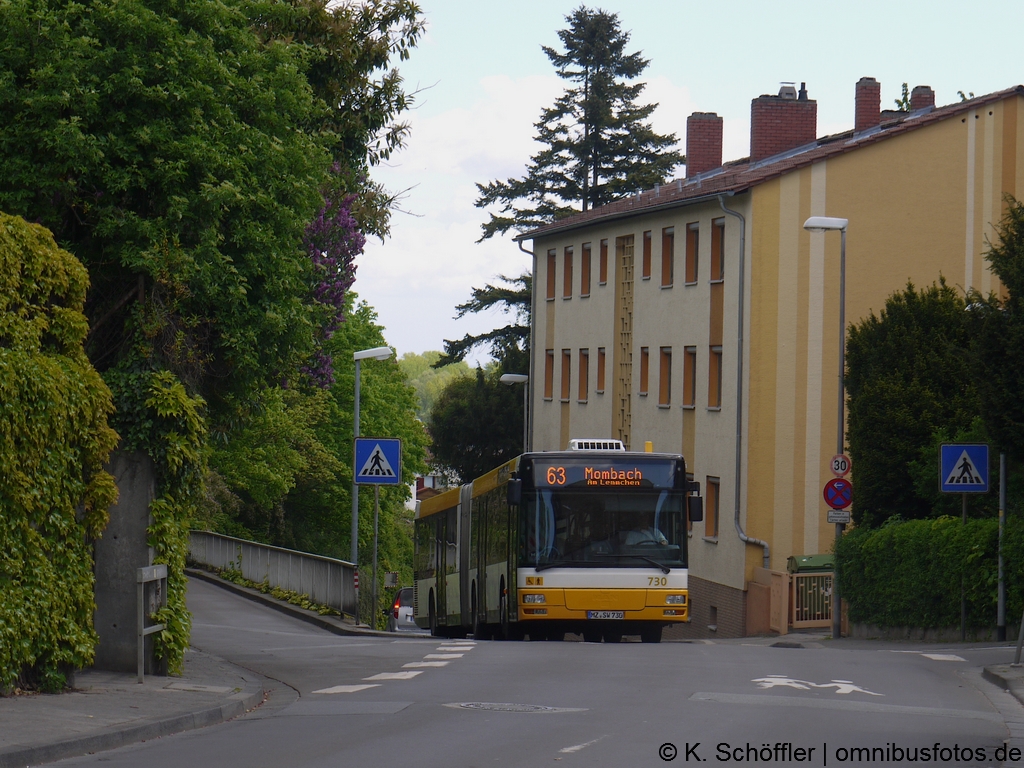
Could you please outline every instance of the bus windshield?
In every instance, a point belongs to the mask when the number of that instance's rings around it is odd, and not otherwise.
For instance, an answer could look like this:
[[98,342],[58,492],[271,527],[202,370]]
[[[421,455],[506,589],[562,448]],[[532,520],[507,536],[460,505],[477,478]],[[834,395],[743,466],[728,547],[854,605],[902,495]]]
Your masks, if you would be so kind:
[[627,492],[545,489],[524,494],[522,510],[518,565],[526,567],[641,567],[645,564],[672,567],[685,567],[687,550],[684,492],[679,490],[636,489]]

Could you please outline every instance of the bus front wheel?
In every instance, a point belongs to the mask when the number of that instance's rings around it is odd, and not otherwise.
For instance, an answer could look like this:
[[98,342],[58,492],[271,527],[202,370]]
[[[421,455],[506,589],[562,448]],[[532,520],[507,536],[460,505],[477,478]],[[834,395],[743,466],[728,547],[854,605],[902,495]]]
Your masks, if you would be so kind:
[[642,643],[660,643],[662,638],[662,633],[663,627],[660,625],[649,627],[645,627],[641,630],[640,637]]

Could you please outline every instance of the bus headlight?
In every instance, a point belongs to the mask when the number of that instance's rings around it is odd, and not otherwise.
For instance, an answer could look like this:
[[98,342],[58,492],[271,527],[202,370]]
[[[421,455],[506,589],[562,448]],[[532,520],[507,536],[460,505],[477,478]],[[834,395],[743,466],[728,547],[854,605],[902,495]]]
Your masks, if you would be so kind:
[[546,603],[545,594],[523,594],[523,603],[530,603],[534,604],[539,603]]
[[666,595],[665,602],[668,604],[675,604],[686,605],[686,594],[670,594]]

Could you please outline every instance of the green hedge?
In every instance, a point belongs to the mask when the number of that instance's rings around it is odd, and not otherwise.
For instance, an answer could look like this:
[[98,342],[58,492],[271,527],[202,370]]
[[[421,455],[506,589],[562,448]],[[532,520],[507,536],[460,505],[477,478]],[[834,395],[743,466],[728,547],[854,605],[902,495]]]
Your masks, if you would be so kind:
[[49,230],[0,213],[0,692],[20,683],[55,691],[65,686],[62,670],[89,665],[93,659],[96,637],[93,627],[93,561],[90,540],[99,536],[108,521],[108,508],[118,495],[114,479],[102,468],[118,438],[106,421],[113,409],[110,392],[87,358],[82,346],[89,329],[83,310],[88,284],[86,269],[71,254],[58,248]]
[[[998,524],[996,519],[970,520],[964,525],[959,518],[943,517],[932,520],[893,521],[878,529],[853,529],[836,546],[840,591],[849,604],[849,617],[852,622],[888,627],[942,628],[960,626],[961,577],[966,588],[968,628],[987,628],[996,626],[998,566],[997,555]],[[1024,601],[1024,520],[1008,516],[1004,533],[1004,552],[1008,623],[1019,621]]]

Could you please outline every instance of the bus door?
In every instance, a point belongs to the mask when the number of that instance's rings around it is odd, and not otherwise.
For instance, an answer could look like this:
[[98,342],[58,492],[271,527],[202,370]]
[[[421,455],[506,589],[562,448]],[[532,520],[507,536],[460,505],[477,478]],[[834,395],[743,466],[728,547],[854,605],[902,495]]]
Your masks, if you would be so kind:
[[460,624],[465,625],[472,625],[471,609],[470,567],[473,553],[470,545],[471,537],[472,483],[468,483],[461,488],[460,495],[458,536],[459,578],[459,594]]
[[439,625],[445,625],[447,620],[445,608],[446,538],[447,511],[435,514],[436,548],[436,566],[434,584],[436,620]]

